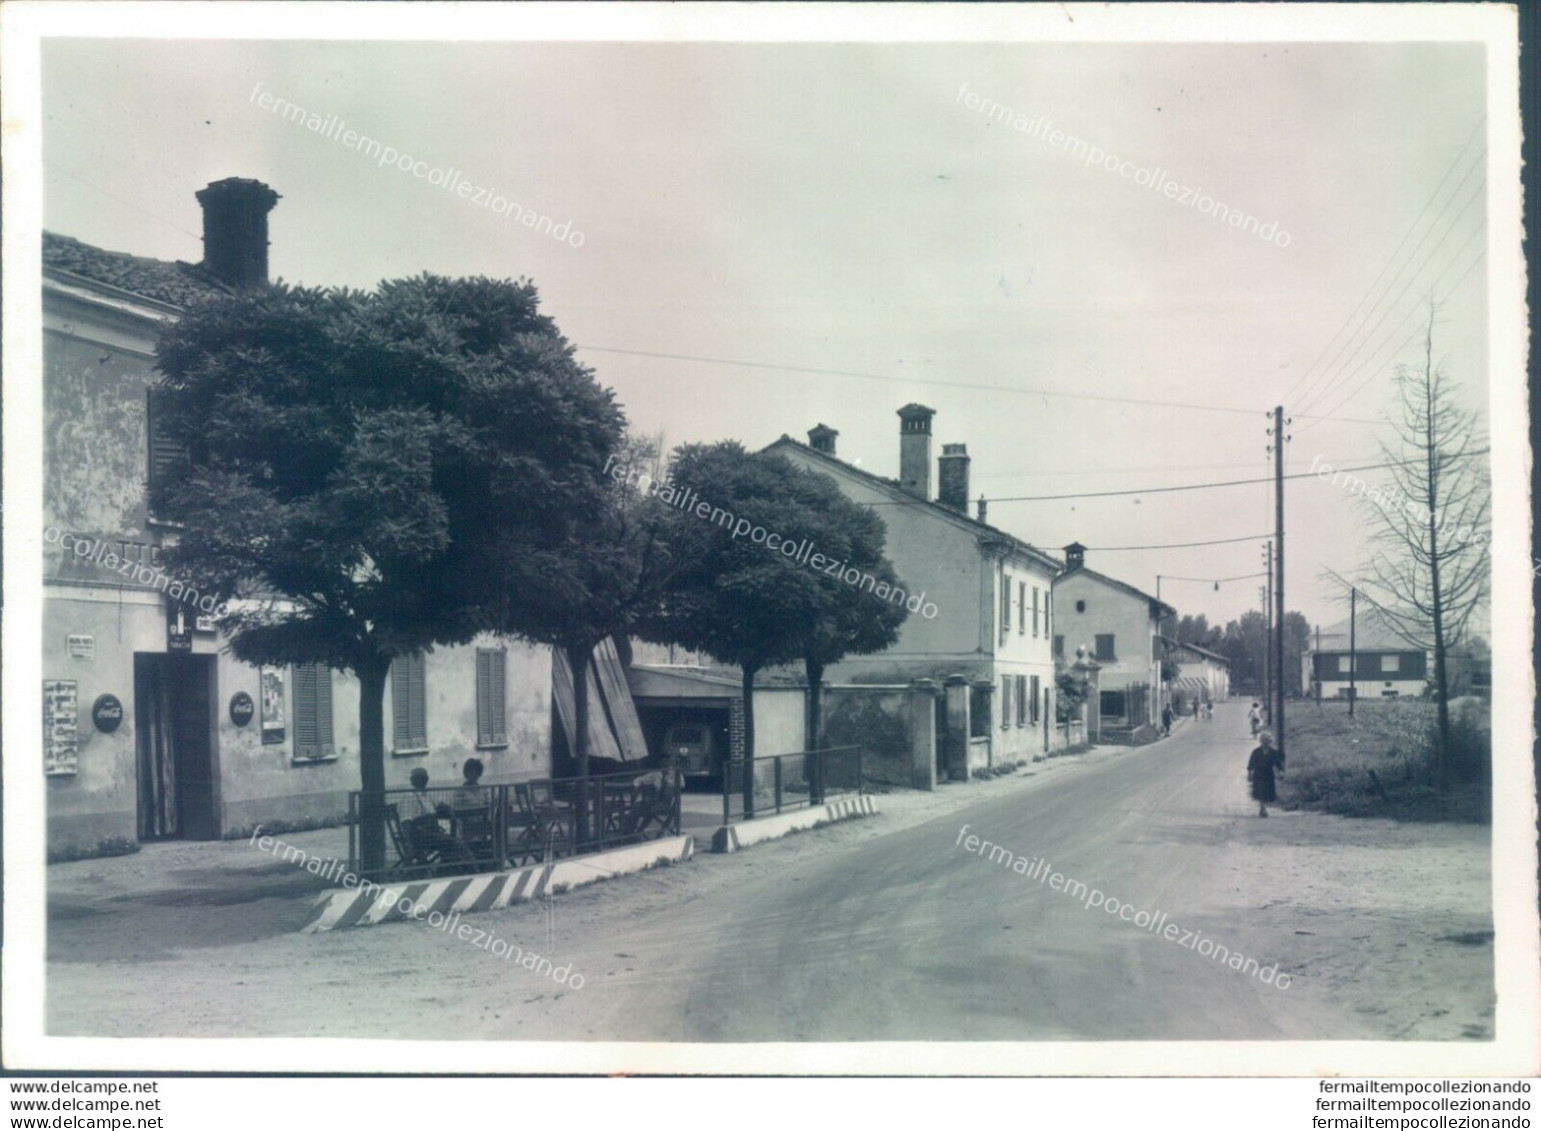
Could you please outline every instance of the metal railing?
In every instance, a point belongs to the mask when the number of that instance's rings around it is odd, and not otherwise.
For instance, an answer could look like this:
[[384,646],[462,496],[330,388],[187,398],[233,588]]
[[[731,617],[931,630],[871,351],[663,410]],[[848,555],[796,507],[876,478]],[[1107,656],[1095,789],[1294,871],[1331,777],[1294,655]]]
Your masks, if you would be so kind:
[[[458,788],[392,789],[371,797],[353,790],[348,797],[349,872],[368,880],[416,879],[502,870],[680,834],[680,772],[672,768],[630,771],[582,778],[546,779]],[[366,815],[375,815],[385,830],[384,861],[366,869],[361,858],[361,824]]]
[[[735,759],[724,762],[722,776],[723,823],[751,819],[755,816],[824,804],[830,796],[864,792],[864,777],[861,746],[844,747],[754,758],[751,771],[745,759]],[[753,772],[753,792],[750,806],[745,806],[745,774]]]

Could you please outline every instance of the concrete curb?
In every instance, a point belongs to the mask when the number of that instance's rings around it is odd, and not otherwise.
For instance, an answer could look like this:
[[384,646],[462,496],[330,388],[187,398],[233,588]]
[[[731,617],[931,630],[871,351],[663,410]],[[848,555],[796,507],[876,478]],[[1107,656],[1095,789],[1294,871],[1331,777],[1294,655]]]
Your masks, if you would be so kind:
[[821,806],[802,809],[793,812],[720,827],[713,833],[710,850],[715,853],[732,852],[759,843],[809,829],[816,825],[878,814],[879,810],[872,796],[863,795],[843,799]]
[[[574,859],[563,859],[514,871],[390,883],[365,889],[336,889],[322,893],[299,932],[309,934],[411,918],[425,919],[432,914],[479,912],[504,907],[517,899],[535,899],[560,884],[570,888],[617,876],[643,871],[663,858],[672,863],[686,861],[694,854],[694,836],[661,839]],[[421,916],[411,914],[421,907]]]

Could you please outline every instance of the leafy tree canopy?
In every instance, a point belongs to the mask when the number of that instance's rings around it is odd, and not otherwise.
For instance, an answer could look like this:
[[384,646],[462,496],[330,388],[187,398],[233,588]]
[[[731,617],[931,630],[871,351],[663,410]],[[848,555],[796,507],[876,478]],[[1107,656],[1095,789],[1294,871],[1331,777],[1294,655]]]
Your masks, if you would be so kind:
[[197,304],[163,334],[157,361],[165,382],[156,413],[168,436],[184,445],[191,457],[154,485],[150,504],[157,516],[183,527],[169,560],[220,597],[283,598],[238,603],[224,625],[236,657],[250,663],[320,662],[352,671],[403,651],[466,642],[481,630],[520,624],[540,583],[548,584],[569,532],[595,515],[603,492],[599,470],[623,437],[624,417],[611,392],[599,386],[545,314],[532,283],[425,276],[382,283],[375,292],[278,286]]

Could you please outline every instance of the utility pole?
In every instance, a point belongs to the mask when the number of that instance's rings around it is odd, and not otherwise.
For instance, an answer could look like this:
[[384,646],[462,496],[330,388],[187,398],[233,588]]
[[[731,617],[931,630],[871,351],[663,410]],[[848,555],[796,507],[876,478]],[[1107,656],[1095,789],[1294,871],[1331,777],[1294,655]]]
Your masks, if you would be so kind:
[[1285,731],[1285,693],[1287,678],[1284,661],[1285,653],[1285,600],[1284,485],[1284,445],[1288,438],[1284,432],[1285,422],[1282,406],[1276,406],[1273,413],[1273,449],[1275,468],[1275,537],[1277,580],[1274,589],[1275,611],[1274,661],[1276,710],[1273,722],[1275,745],[1282,758],[1286,756]]
[[1357,593],[1355,588],[1351,587],[1350,649],[1349,714],[1352,718],[1355,710],[1357,661],[1356,650],[1356,603]]
[[1312,672],[1315,694],[1316,705],[1319,711],[1321,709],[1322,675],[1320,668],[1320,624],[1318,623],[1315,630],[1316,645],[1312,656]]
[[1272,688],[1276,674],[1273,670],[1272,662],[1273,648],[1273,621],[1272,617],[1274,572],[1273,544],[1270,540],[1266,545],[1266,575],[1264,601],[1265,631],[1263,666],[1263,710],[1265,719],[1271,724],[1274,709]]

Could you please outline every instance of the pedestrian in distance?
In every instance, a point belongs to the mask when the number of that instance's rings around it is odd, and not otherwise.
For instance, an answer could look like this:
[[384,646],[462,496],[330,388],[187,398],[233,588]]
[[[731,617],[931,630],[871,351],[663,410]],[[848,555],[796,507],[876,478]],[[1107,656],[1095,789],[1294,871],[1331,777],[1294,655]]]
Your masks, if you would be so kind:
[[1251,705],[1248,716],[1251,728],[1251,733],[1254,737],[1258,735],[1261,728],[1262,720],[1261,708],[1258,702],[1254,701]]
[[1167,705],[1163,709],[1161,718],[1162,722],[1162,735],[1169,736],[1171,732],[1174,716],[1171,706]]
[[1271,733],[1264,731],[1259,735],[1259,744],[1250,755],[1247,768],[1247,776],[1251,786],[1251,797],[1259,803],[1259,817],[1268,817],[1267,804],[1277,801],[1275,771],[1282,773],[1284,768],[1284,758],[1281,752],[1273,749]]

